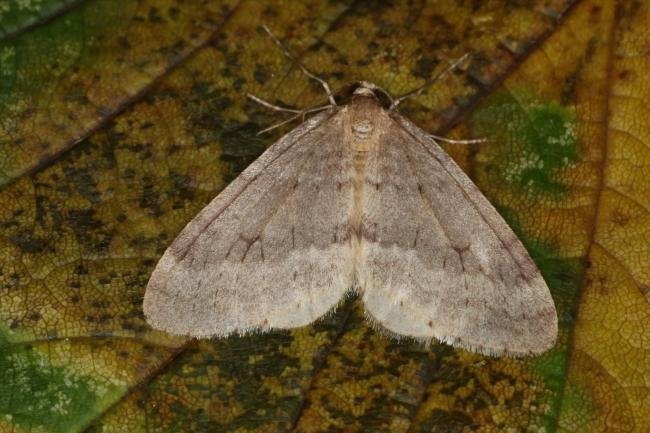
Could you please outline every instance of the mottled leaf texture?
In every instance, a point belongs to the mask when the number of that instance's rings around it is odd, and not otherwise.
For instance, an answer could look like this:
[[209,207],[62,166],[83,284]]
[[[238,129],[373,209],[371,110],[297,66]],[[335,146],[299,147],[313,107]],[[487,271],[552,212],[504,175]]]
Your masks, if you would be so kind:
[[[645,433],[650,422],[649,299],[650,155],[648,123],[648,34],[650,15],[646,2],[566,0],[516,2],[400,1],[121,1],[5,1],[0,6],[0,234],[0,432],[468,432]],[[283,115],[246,102],[246,93],[293,107],[310,107],[326,102],[322,90],[281,54],[260,26],[266,23],[304,64],[327,79],[335,92],[356,81],[370,80],[396,96],[415,88],[467,52],[470,62],[399,107],[402,115],[423,130],[455,138],[488,137],[485,144],[443,146],[518,235],[547,282],[558,312],[558,342],[540,357],[492,358],[437,344],[428,348],[410,341],[390,339],[365,321],[362,299],[351,299],[316,323],[291,330],[199,341],[173,337],[149,328],[141,309],[146,283],[165,250],[192,219],[270,146],[299,123],[260,137],[255,132],[286,119]]]
[[200,337],[223,337],[257,330],[294,328],[310,324],[334,308],[350,289],[361,294],[368,315],[382,327],[397,334],[426,341],[434,339],[486,354],[536,355],[553,347],[557,332],[557,316],[549,290],[521,242],[466,175],[427,134],[401,116],[380,106],[380,92],[372,83],[360,83],[349,105],[331,107],[286,135],[254,162],[194,219],[167,250],[156,267],[147,286],[143,308],[149,324],[173,334]]

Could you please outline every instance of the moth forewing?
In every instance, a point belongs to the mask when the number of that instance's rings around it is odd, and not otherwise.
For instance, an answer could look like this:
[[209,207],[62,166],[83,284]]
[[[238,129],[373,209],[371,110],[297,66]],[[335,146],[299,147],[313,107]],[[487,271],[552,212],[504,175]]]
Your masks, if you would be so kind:
[[339,109],[315,115],[274,144],[211,202],[187,225],[165,253],[152,274],[144,297],[144,311],[149,324],[173,334],[199,337],[222,336],[256,329],[289,328],[306,325],[329,311],[352,285],[352,261],[348,230],[348,217],[353,195],[351,181],[352,155],[343,148],[343,120]]
[[365,190],[362,220],[368,228],[363,240],[365,262],[359,267],[367,312],[381,325],[395,333],[423,339],[434,339],[486,354],[524,355],[543,352],[553,346],[557,333],[557,316],[550,292],[536,266],[517,237],[490,203],[448,155],[426,133],[398,114],[391,112],[391,119],[374,152],[368,158],[365,184],[375,186]]

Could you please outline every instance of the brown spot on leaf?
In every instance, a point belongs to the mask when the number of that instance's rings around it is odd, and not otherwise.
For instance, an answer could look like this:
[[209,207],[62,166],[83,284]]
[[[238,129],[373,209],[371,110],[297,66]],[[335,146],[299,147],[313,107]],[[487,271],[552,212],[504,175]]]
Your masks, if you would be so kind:
[[640,284],[639,287],[639,289],[642,295],[645,296],[649,294],[650,292],[650,285],[644,284]]
[[614,210],[611,216],[611,218],[612,222],[617,225],[622,226],[626,226],[630,219],[630,216],[618,210]]

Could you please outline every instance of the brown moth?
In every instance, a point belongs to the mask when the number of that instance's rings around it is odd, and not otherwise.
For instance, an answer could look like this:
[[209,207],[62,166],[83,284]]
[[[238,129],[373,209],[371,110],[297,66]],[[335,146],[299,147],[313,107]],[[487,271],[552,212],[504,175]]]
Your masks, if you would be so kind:
[[256,330],[283,329],[305,326],[332,310],[351,289],[360,295],[368,318],[393,334],[429,341],[433,339],[485,354],[517,356],[542,353],[553,346],[557,335],[557,314],[548,287],[521,242],[481,192],[430,135],[393,110],[382,107],[377,86],[362,81],[346,106],[331,106],[301,124],[270,147],[186,226],[158,262],[145,291],[144,312],[150,325],[173,334],[200,337],[224,336]]

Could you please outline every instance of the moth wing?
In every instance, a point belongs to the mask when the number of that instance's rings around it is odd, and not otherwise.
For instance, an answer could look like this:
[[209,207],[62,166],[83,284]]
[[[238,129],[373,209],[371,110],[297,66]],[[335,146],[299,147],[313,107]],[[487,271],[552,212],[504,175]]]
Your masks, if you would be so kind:
[[182,231],[160,259],[148,283],[143,306],[147,320],[154,327],[174,334],[201,337],[226,335],[258,328],[289,328],[303,326],[323,315],[336,304],[353,284],[353,273],[349,237],[349,216],[352,205],[352,162],[350,154],[344,148],[341,112],[331,110],[313,117],[275,143],[197,215]]
[[420,129],[400,116],[394,115],[375,152],[370,154],[367,167],[362,218],[362,256],[358,279],[367,313],[378,323],[392,332],[421,339],[434,339],[486,354],[524,355],[543,352],[554,344],[557,332],[557,315],[550,292],[539,271],[518,238],[494,208],[450,157]]

